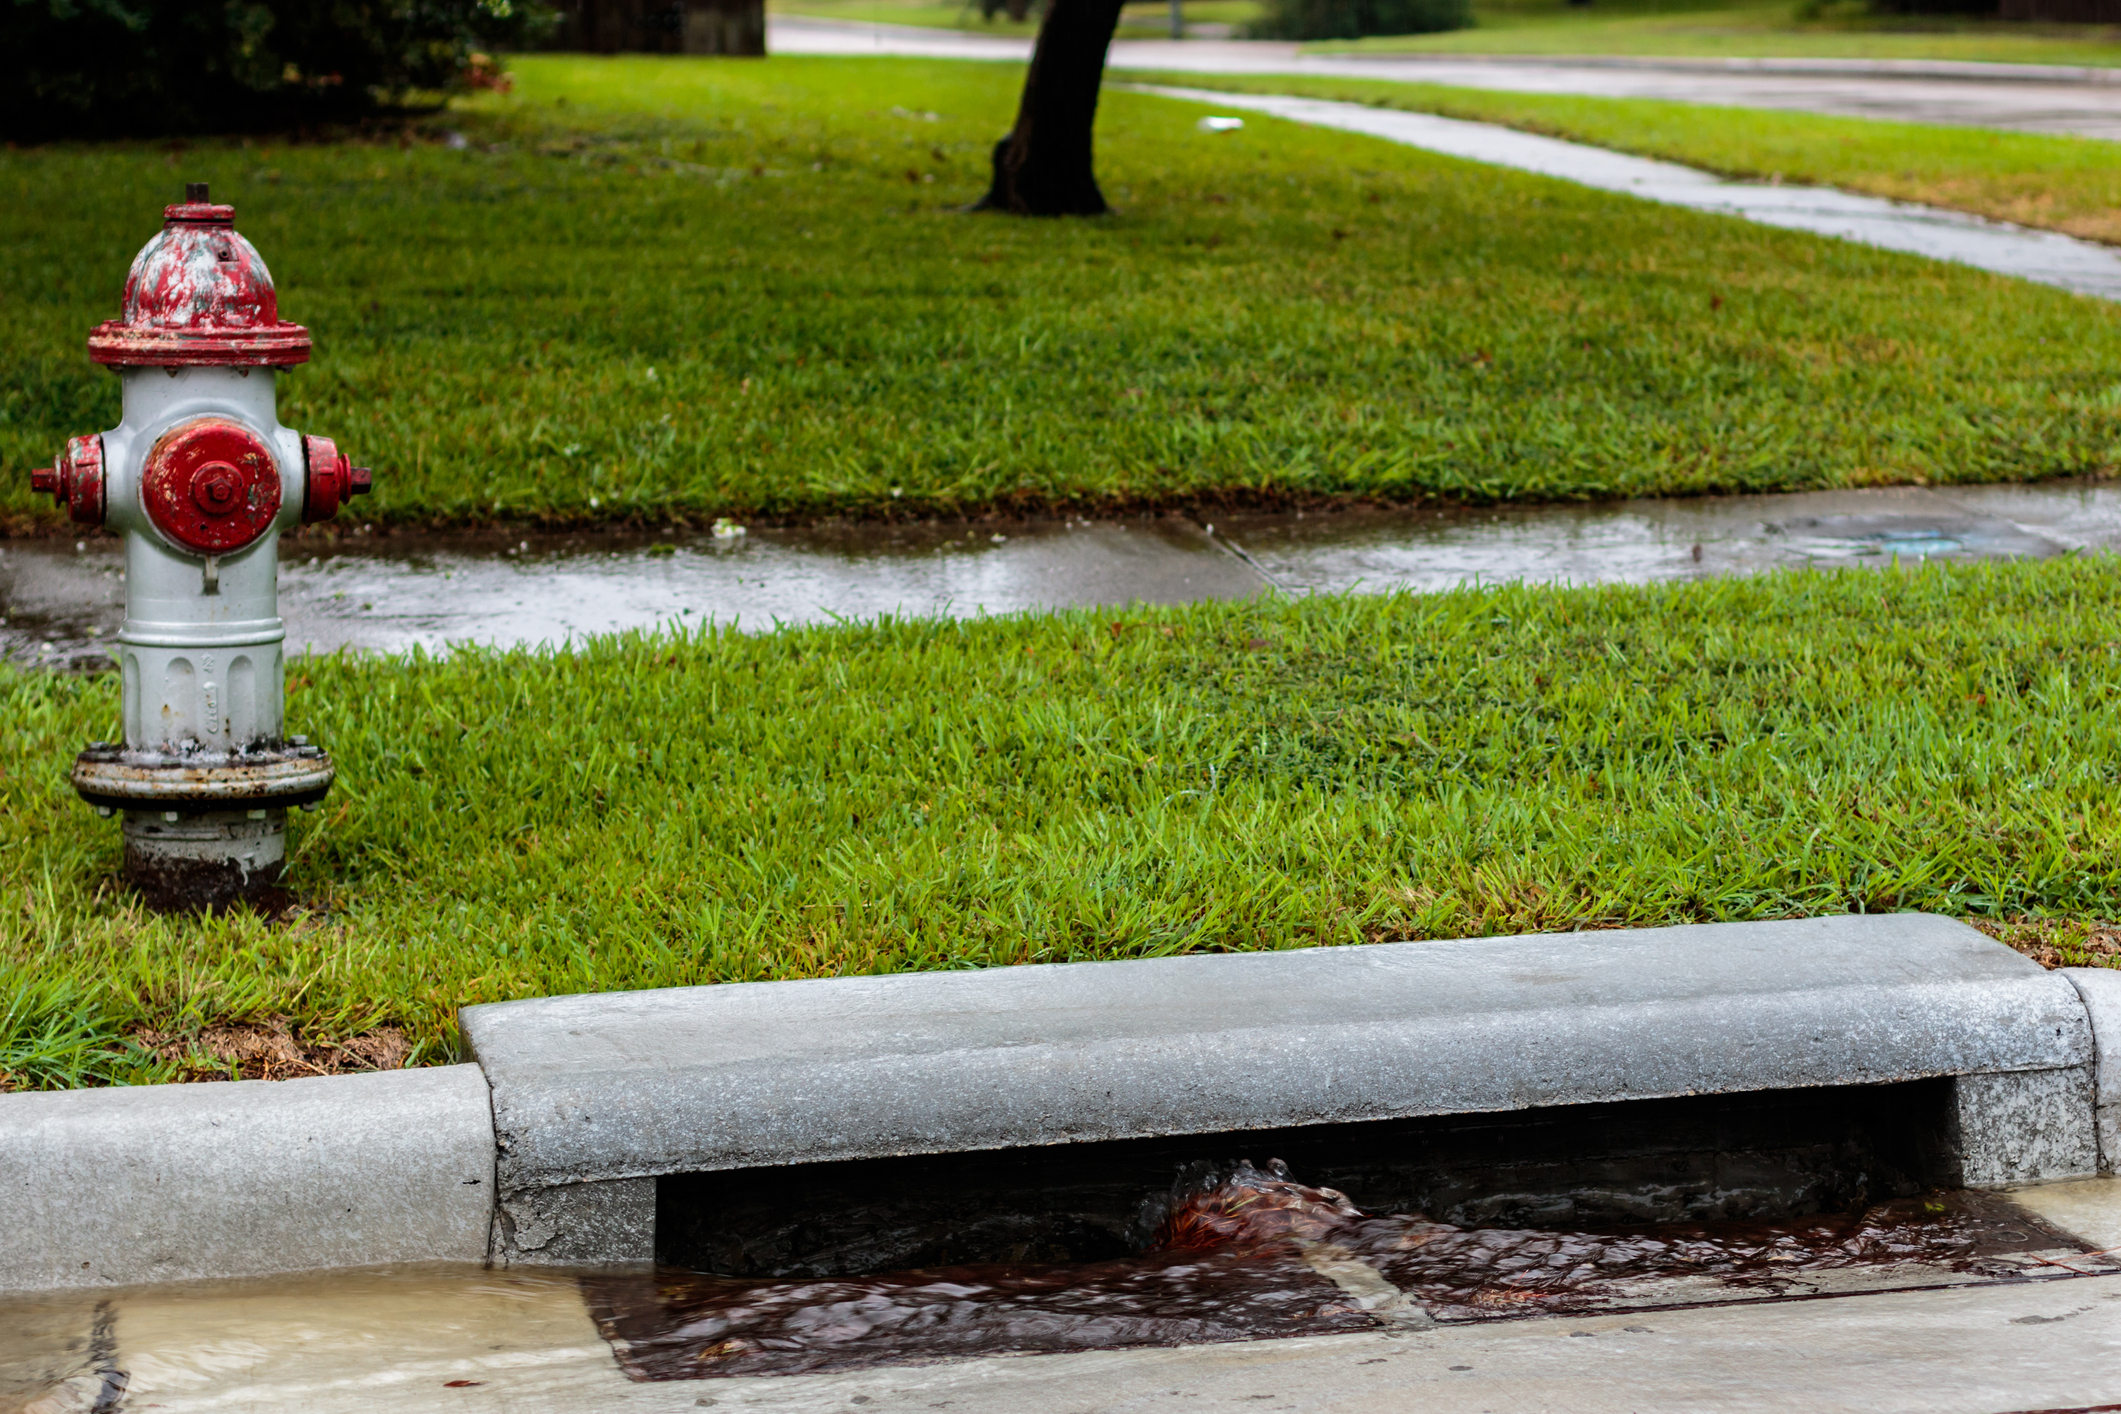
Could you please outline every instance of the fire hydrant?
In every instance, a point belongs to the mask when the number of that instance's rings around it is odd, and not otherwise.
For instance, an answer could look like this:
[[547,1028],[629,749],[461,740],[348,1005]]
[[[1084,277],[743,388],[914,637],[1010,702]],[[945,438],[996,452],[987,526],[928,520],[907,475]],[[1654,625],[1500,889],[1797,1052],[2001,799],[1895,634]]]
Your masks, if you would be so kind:
[[33,473],[33,487],[52,493],[78,523],[109,526],[125,535],[126,617],[116,640],[123,699],[123,743],[93,743],[75,759],[71,784],[101,815],[124,814],[125,874],[152,907],[167,911],[215,910],[243,899],[262,904],[276,891],[284,867],[288,808],[315,808],[333,781],[334,765],[307,737],[283,735],[283,626],[277,602],[277,545],[284,527],[330,519],[349,498],[369,491],[370,471],[352,466],[329,439],[295,434],[277,421],[275,373],[310,358],[309,331],[280,319],[271,274],[253,246],[235,231],[233,207],[211,204],[206,184],[188,184],[184,203],[165,207],[163,228],[135,257],[125,285],[122,320],[105,322],[88,336],[89,355],[121,377],[123,421],[112,431],[72,439],[53,467]]

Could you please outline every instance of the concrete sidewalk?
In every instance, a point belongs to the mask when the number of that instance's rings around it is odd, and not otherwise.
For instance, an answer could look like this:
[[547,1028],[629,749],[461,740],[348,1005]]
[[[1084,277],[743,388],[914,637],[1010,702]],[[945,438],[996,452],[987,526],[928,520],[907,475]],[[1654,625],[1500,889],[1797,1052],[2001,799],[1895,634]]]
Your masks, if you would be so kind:
[[2017,226],[1948,210],[1810,185],[1733,181],[1689,167],[1488,124],[1355,103],[1144,85],[1139,91],[1376,137],[1449,156],[1496,165],[1651,201],[1960,264],[2102,298],[2121,300],[2121,250],[2053,232]]
[[[1269,41],[1118,40],[1109,49],[1111,70],[1153,70],[1383,79],[1519,92],[1645,98],[2121,140],[2121,82],[2100,70],[2026,66],[2021,77],[2008,65],[1959,66],[1776,60],[1694,61],[1303,54],[1295,44]],[[1017,61],[1028,58],[1031,41],[943,30],[777,16],[768,21],[768,51],[785,54],[887,55]]]

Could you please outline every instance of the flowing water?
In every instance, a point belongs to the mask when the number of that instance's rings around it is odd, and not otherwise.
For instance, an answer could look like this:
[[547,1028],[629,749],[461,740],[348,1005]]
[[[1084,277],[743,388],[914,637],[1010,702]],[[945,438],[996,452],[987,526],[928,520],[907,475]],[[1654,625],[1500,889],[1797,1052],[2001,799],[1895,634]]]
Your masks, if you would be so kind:
[[579,1271],[428,1265],[0,1297],[0,1414],[188,1414],[230,1410],[322,1414],[498,1408],[538,1411],[843,1408],[861,1370],[917,1372],[963,1356],[1198,1346],[1298,1335],[1415,1342],[1359,1351],[1366,1358],[1420,1350],[1438,1370],[1475,1330],[1514,1330],[1513,1318],[1564,1316],[1571,1334],[1660,1330],[1685,1308],[1783,1302],[1862,1293],[2049,1289],[2057,1293],[2018,1325],[2096,1306],[2121,1266],[2037,1214],[2116,1240],[2121,1184],[2102,1179],[2010,1197],[1944,1192],[1814,1216],[1588,1229],[1474,1227],[1360,1211],[1338,1192],[1301,1185],[1278,1164],[1202,1167],[1154,1204],[1154,1233],[1132,1257],[1068,1264],[962,1266],[817,1279],[735,1279],[671,1267]]
[[1365,1215],[1338,1191],[1302,1185],[1276,1160],[1263,1170],[1243,1162],[1205,1173],[1174,1193],[1148,1249],[1128,1259],[1068,1264],[960,1266],[832,1279],[744,1280],[670,1268],[583,1278],[591,1312],[627,1374],[639,1381],[802,1373],[974,1355],[1196,1344],[1796,1295],[1838,1290],[2085,1275],[2121,1267],[2008,1202],[1969,1193],[1934,1193],[1840,1214],[1580,1231],[1463,1227],[1410,1215]]

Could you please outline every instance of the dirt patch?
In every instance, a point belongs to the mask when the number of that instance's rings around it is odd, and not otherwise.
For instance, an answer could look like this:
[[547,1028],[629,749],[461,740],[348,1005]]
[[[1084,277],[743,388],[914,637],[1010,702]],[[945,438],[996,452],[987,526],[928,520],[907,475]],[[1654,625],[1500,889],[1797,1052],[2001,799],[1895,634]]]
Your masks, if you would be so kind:
[[2121,921],[2080,920],[2023,917],[2004,921],[1968,919],[1974,927],[2048,968],[2091,966],[2121,967]]
[[265,1021],[215,1024],[190,1035],[141,1029],[131,1036],[136,1043],[179,1068],[175,1079],[182,1082],[206,1082],[237,1079],[276,1080],[402,1068],[413,1049],[410,1039],[398,1027],[384,1026],[350,1037],[326,1040],[296,1034],[284,1017]]

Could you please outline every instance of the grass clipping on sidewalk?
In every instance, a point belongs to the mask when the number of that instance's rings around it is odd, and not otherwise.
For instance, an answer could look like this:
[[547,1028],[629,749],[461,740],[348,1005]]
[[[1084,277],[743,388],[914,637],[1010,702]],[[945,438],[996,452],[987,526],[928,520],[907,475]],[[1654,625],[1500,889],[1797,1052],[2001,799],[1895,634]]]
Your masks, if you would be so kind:
[[17,738],[0,777],[0,994],[24,999],[0,1050],[17,1086],[174,1075],[189,1037],[240,1026],[300,1039],[315,1058],[334,1040],[401,1029],[414,1063],[449,1058],[460,1004],[577,991],[1914,908],[1989,920],[2121,918],[2121,582],[2109,557],[1788,575],[1660,587],[1506,588],[1004,618],[599,638],[572,652],[460,649],[446,658],[301,660],[291,682],[290,721],[334,752],[341,777],[321,814],[295,817],[290,885],[305,904],[292,918],[153,919],[118,886],[119,831],[75,801],[64,779],[71,753],[117,720],[118,680],[3,670]]
[[183,179],[209,180],[278,277],[282,314],[314,329],[315,361],[281,378],[282,418],[379,469],[362,517],[443,522],[855,516],[1433,497],[1477,501],[2017,479],[2100,472],[2121,464],[2121,308],[1980,272],[1257,117],[1232,135],[1197,132],[1198,106],[1115,90],[1099,109],[1099,171],[1118,213],[1089,221],[969,215],[1021,84],[1015,66],[900,60],[543,57],[519,59],[515,95],[472,100],[419,143],[57,147],[6,154],[0,177],[21,216],[0,237],[24,281],[0,380],[0,516],[61,524],[26,479],[73,435],[115,423],[119,385],[81,350],[88,328],[115,315],[125,269]]

